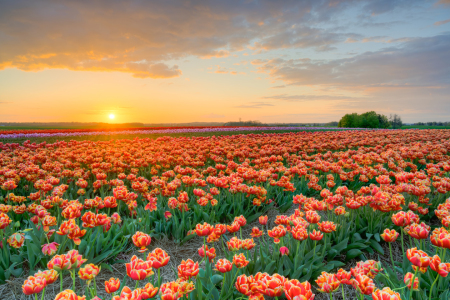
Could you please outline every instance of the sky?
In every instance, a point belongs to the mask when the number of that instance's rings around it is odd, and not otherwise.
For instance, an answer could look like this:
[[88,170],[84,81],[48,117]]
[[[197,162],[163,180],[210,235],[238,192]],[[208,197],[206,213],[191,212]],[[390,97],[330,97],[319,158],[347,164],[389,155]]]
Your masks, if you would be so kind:
[[450,121],[450,0],[329,0],[282,0],[154,1],[146,0],[136,1],[0,0],[0,122],[136,122],[153,123],[220,122],[243,120],[258,120],[262,122],[303,123],[337,121],[346,113],[373,111],[387,115],[399,114],[404,122]]

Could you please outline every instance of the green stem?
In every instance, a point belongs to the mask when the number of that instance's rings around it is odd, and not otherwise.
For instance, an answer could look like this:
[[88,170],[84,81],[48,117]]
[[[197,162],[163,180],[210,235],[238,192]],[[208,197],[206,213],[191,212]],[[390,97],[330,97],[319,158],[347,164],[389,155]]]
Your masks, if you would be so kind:
[[343,300],[345,300],[345,295],[344,286],[345,285],[341,284],[342,290],[342,294]]
[[63,290],[63,278],[62,273],[64,272],[60,271],[60,292],[64,291]]
[[431,298],[432,294],[433,288],[440,276],[439,273],[436,277],[436,278],[430,288],[429,299],[433,299]]
[[71,275],[73,282],[73,288],[72,288],[75,293],[75,270],[71,270]]
[[395,271],[395,266],[393,258],[392,249],[391,243],[387,243],[389,244],[390,256],[392,264],[394,268]]
[[[41,300],[44,300],[44,295],[45,295],[45,286],[42,292]],[[37,299],[37,296],[36,296],[36,299]],[[36,295],[37,295],[37,294]]]
[[94,278],[93,280],[94,284],[94,295],[97,296],[97,289],[95,277]]
[[162,286],[161,285],[161,279],[160,272],[160,268],[158,268],[158,287]]
[[404,241],[403,232],[403,228],[401,228],[400,232],[401,230],[401,239],[402,253],[404,254],[405,253],[404,250]]
[[330,293],[330,300],[333,300],[332,293]]
[[419,269],[419,267],[417,267],[412,279],[411,283],[411,287],[409,295],[409,298],[408,299],[410,300],[413,292],[414,286],[414,281],[416,276]]
[[135,290],[136,289],[137,289],[139,284],[139,280],[136,280]]

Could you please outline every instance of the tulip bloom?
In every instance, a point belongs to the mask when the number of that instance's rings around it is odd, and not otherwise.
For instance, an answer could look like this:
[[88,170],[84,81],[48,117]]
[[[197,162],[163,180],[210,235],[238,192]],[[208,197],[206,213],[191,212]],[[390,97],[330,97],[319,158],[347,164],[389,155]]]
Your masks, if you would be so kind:
[[321,218],[318,214],[317,212],[312,210],[313,211],[307,211],[306,214],[306,219],[309,223],[314,224],[318,223],[319,222]]
[[[259,286],[258,289],[261,293],[267,296],[272,297],[279,297],[283,294],[284,290],[284,283],[286,282],[286,278],[278,274],[274,274],[273,276],[265,276],[261,279],[257,281]],[[257,277],[258,273],[257,275],[254,277]]]
[[267,215],[265,216],[260,216],[258,220],[261,225],[263,225],[263,226],[267,224],[268,220],[268,216]]
[[294,279],[293,280],[289,280],[284,283],[284,289],[285,295],[288,300],[313,300],[315,296],[312,292],[311,288],[311,284],[307,281],[300,283],[298,280]]
[[42,253],[45,255],[51,256],[55,254],[58,249],[59,244],[55,242],[51,242],[53,243],[45,244],[42,247]]
[[442,263],[440,257],[436,255],[434,256],[433,256],[430,262],[430,268],[434,271],[438,273],[441,277],[447,277],[447,276],[450,271],[450,263]]
[[170,256],[163,250],[159,248],[157,248],[152,251],[152,252],[148,254],[147,259],[147,261],[151,261],[152,265],[152,268],[158,269],[167,265],[170,259]]
[[[418,291],[419,289],[419,278],[414,276],[415,275],[410,272],[408,272],[404,277],[404,282],[407,286],[409,290],[410,289],[412,288],[414,291]],[[414,277],[414,283],[413,285],[412,280]]]
[[416,239],[425,239],[428,237],[429,231],[429,227],[428,227],[423,223],[419,225],[415,223],[410,226],[409,227],[408,234],[412,237]]
[[37,277],[41,277],[45,278],[47,286],[48,285],[53,283],[58,279],[59,275],[58,272],[54,270],[46,270],[44,271],[39,271],[33,276]]
[[377,289],[376,291],[372,293],[372,296],[373,300],[402,300],[399,293],[393,291],[388,287],[386,287],[381,290]]
[[241,227],[239,223],[238,222],[234,222],[230,225],[227,225],[227,229],[230,233],[234,233],[238,231],[239,231],[240,227]]
[[279,248],[281,249],[279,250],[281,255],[283,256],[285,255],[289,255],[289,249],[286,247],[284,246]]
[[229,251],[237,251],[241,249],[242,247],[242,241],[239,239],[235,237],[233,237],[230,239],[231,240],[226,242]]
[[430,258],[425,252],[421,250],[417,250],[417,248],[412,248],[407,250],[407,257],[410,262],[414,265],[421,268],[426,268],[429,266],[430,262]]
[[280,238],[285,236],[287,231],[285,227],[283,225],[279,225],[270,230],[268,230],[268,235],[273,238],[274,238],[274,243],[276,243],[276,244],[280,242]]
[[318,290],[325,293],[331,293],[335,291],[339,288],[340,284],[340,282],[337,278],[335,274],[331,274],[323,271],[316,281],[314,281],[318,284],[319,288]]
[[14,248],[21,248],[25,240],[25,234],[16,232],[9,237],[7,241],[10,246]]
[[393,229],[392,230],[386,229],[385,229],[381,236],[385,242],[392,243],[390,242],[395,242],[399,235],[399,233]]
[[78,296],[71,290],[66,290],[58,294],[57,295],[54,300],[85,300],[86,298],[86,296]]
[[144,261],[140,259],[136,256],[132,256],[130,263],[128,263],[124,264],[126,265],[127,274],[131,279],[136,280],[142,280],[154,274],[152,270],[152,262],[150,261]]
[[30,295],[40,293],[46,286],[47,285],[45,277],[38,277],[30,276],[25,280],[23,285],[22,286],[22,290],[25,295]]
[[120,281],[118,278],[111,278],[107,281],[105,281],[105,291],[109,294],[116,292],[118,290],[119,290],[121,282]]
[[181,264],[178,267],[178,277],[183,279],[188,280],[192,277],[196,277],[199,272],[199,267],[198,262],[194,263],[191,259],[185,260],[187,261],[182,260]]
[[257,290],[257,283],[252,275],[248,276],[244,275],[240,275],[237,279],[235,283],[235,288],[236,288],[238,292],[253,299],[253,297],[259,294]]
[[361,274],[356,274],[355,278],[353,279],[352,280],[352,284],[355,289],[359,292],[365,295],[369,295],[370,294],[374,291],[375,287],[373,280],[369,277],[365,275]]
[[71,265],[71,269],[73,269],[80,268],[82,264],[86,262],[88,260],[81,257],[83,256],[79,254],[78,250],[71,250],[66,254],[66,258],[70,260],[72,267]]
[[72,265],[70,259],[63,254],[64,255],[56,255],[48,262],[47,267],[50,269],[52,269],[58,272],[62,272],[60,271],[71,269]]
[[240,253],[239,255],[237,254],[234,255],[233,260],[233,264],[238,268],[243,268],[248,265],[249,262],[246,258],[244,254]]
[[214,227],[205,222],[203,223],[205,224],[197,224],[196,227],[195,231],[198,236],[208,236],[214,229]]
[[337,279],[343,284],[347,285],[351,285],[351,278],[352,276],[351,272],[346,271],[341,268],[341,270],[340,268],[336,274]]
[[311,240],[317,241],[322,239],[323,238],[323,234],[319,231],[316,231],[315,229],[311,232],[310,232],[309,236]]
[[87,280],[87,284],[89,285],[92,279],[93,279],[97,276],[100,271],[100,267],[98,267],[93,264],[87,264],[87,265],[80,269],[78,273],[79,277],[83,280]]
[[431,243],[436,246],[442,248],[450,249],[450,234],[446,229],[441,227],[442,228],[437,228],[433,231],[431,236],[430,237]]
[[216,264],[216,270],[222,273],[226,273],[232,270],[232,266],[233,266],[231,262],[226,259],[219,259]]
[[151,238],[150,235],[138,231],[133,235],[132,240],[133,244],[140,249],[138,252],[142,253],[146,251],[147,250],[147,246],[149,246],[151,242]]
[[252,230],[251,237],[255,238],[260,237],[265,233],[257,227],[253,227]]
[[333,222],[327,221],[323,221],[325,222],[318,223],[319,229],[321,231],[325,233],[330,233],[336,231],[336,226]]

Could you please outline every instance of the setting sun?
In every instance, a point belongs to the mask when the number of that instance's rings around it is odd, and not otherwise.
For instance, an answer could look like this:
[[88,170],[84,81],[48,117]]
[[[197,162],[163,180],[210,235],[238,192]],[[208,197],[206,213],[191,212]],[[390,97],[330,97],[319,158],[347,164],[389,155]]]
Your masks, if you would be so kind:
[[110,114],[109,117],[110,119],[114,119],[115,117],[115,115],[114,114]]

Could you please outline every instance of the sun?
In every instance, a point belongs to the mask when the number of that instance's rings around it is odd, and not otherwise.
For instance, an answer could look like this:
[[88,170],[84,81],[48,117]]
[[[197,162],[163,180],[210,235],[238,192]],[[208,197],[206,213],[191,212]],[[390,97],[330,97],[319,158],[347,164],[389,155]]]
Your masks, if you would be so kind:
[[115,115],[114,114],[110,114],[109,117],[110,119],[114,119],[115,117]]

